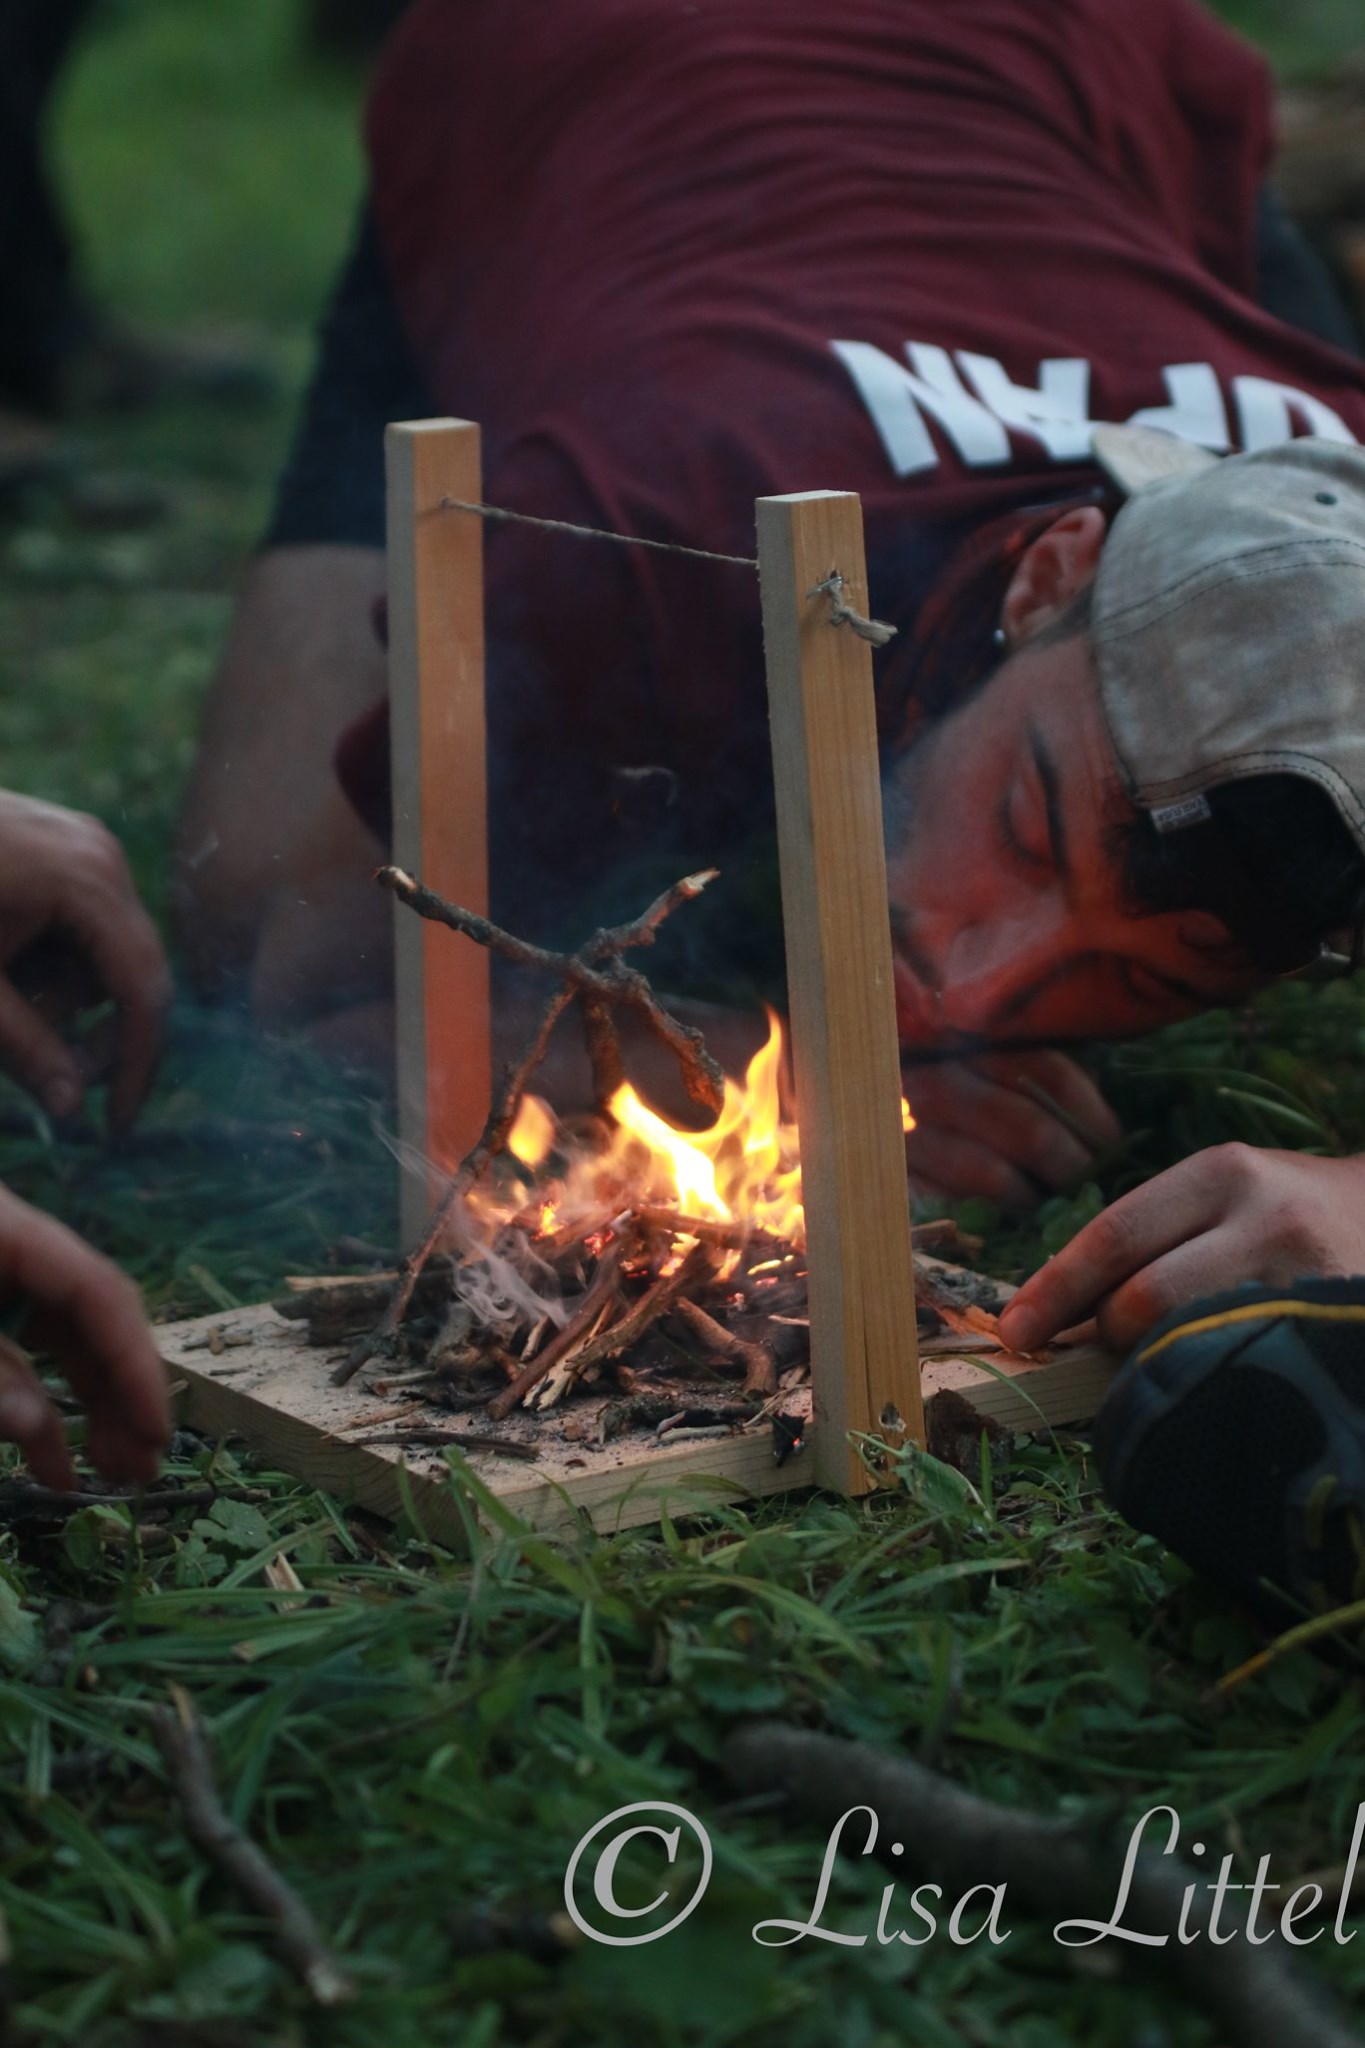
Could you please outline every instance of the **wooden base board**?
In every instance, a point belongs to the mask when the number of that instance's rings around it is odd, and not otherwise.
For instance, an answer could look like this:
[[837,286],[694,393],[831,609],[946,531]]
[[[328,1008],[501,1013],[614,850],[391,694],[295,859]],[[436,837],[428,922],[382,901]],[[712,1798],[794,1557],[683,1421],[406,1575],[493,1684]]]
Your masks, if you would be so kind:
[[[309,1346],[300,1325],[282,1319],[268,1305],[161,1326],[157,1333],[161,1355],[177,1387],[177,1415],[184,1424],[212,1436],[236,1436],[310,1484],[390,1518],[403,1512],[405,1491],[429,1538],[458,1550],[465,1546],[465,1525],[449,1487],[445,1449],[355,1441],[402,1399],[401,1387],[383,1395],[356,1381],[337,1389],[328,1378],[342,1353]],[[665,1499],[672,1515],[730,1500],[810,1487],[816,1479],[809,1448],[778,1467],[767,1427],[748,1435],[695,1441],[671,1449],[640,1443],[638,1436],[601,1445],[565,1435],[594,1412],[590,1400],[576,1397],[571,1406],[540,1417],[519,1414],[503,1427],[509,1436],[536,1443],[540,1454],[534,1462],[482,1450],[464,1453],[473,1472],[508,1508],[541,1531],[567,1527],[582,1513],[607,1532],[656,1521]],[[1020,1431],[1087,1420],[1098,1406],[1115,1368],[1110,1355],[1088,1344],[1060,1352],[1044,1363],[1000,1355],[987,1371],[967,1357],[927,1357],[921,1365],[925,1403],[950,1388],[1008,1428]],[[481,1418],[424,1407],[404,1419],[405,1424],[481,1429]]]

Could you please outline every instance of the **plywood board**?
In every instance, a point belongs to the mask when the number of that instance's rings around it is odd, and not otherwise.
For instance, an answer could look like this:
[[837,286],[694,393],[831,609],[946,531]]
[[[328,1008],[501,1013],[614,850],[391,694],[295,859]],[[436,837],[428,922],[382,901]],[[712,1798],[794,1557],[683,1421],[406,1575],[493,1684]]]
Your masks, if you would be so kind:
[[[432,1540],[463,1548],[464,1524],[448,1483],[446,1451],[355,1441],[402,1398],[400,1387],[381,1394],[359,1381],[337,1389],[328,1380],[341,1352],[309,1346],[302,1326],[262,1306],[159,1327],[160,1351],[179,1393],[179,1419],[211,1436],[236,1436],[310,1484],[391,1518],[403,1511],[402,1463],[414,1509]],[[657,1448],[634,1437],[599,1446],[567,1437],[563,1424],[592,1417],[592,1402],[579,1400],[546,1418],[517,1414],[504,1427],[512,1441],[536,1440],[541,1454],[532,1464],[490,1451],[466,1452],[471,1470],[513,1511],[540,1530],[564,1529],[585,1513],[600,1530],[626,1528],[656,1521],[663,1501],[675,1516],[714,1503],[811,1486],[818,1476],[809,1448],[779,1468],[768,1431]],[[949,1387],[1010,1429],[1036,1429],[1041,1418],[1058,1426],[1093,1414],[1114,1370],[1114,1360],[1092,1346],[1082,1346],[1042,1363],[1000,1356],[989,1373],[966,1357],[926,1358],[922,1368],[926,1402]],[[405,1423],[484,1430],[482,1417],[423,1407]],[[367,1377],[383,1381],[382,1368]]]

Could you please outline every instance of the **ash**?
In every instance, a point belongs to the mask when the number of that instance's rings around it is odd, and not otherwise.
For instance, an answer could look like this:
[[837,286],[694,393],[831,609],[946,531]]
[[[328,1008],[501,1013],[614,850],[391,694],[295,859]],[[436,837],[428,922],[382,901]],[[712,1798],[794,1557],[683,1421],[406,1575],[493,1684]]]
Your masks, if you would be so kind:
[[[455,1422],[496,1440],[535,1442],[552,1416],[568,1440],[601,1445],[620,1439],[684,1442],[699,1433],[726,1435],[765,1425],[774,1414],[809,1415],[810,1338],[804,1251],[762,1229],[747,1233],[702,1219],[635,1208],[595,1226],[541,1229],[530,1214],[427,1261],[387,1357],[370,1362],[361,1388],[378,1398],[422,1405],[403,1419],[410,1427]],[[336,1351],[364,1335],[393,1293],[396,1270],[306,1284],[274,1307],[305,1326],[309,1344]]]

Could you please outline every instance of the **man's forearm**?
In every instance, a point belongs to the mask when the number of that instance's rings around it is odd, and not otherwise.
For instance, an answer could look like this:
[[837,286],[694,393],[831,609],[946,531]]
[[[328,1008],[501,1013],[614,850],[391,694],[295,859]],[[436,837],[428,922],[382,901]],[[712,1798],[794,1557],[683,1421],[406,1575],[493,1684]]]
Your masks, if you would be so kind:
[[199,749],[177,832],[173,900],[177,935],[189,970],[201,987],[215,994],[248,972],[273,905],[296,888],[298,863],[316,839],[319,815],[337,803],[332,756],[339,735],[385,690],[385,659],[370,622],[373,602],[384,586],[384,557],[378,549],[328,545],[278,549],[261,556],[250,571],[203,718]]

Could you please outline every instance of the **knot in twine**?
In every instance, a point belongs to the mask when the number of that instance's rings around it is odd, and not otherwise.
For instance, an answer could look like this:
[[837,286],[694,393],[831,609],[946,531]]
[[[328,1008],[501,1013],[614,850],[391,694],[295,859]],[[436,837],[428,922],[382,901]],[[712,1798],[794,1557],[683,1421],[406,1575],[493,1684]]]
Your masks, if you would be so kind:
[[829,623],[836,626],[846,626],[860,638],[876,647],[884,647],[897,635],[898,629],[889,623],[866,617],[845,602],[843,596],[845,580],[841,572],[834,570],[807,593],[808,599],[824,594],[830,600]]

